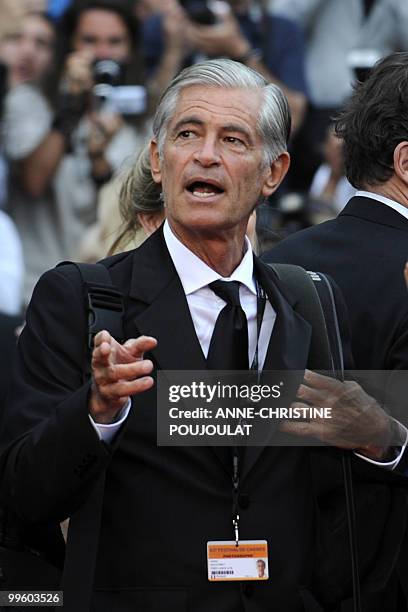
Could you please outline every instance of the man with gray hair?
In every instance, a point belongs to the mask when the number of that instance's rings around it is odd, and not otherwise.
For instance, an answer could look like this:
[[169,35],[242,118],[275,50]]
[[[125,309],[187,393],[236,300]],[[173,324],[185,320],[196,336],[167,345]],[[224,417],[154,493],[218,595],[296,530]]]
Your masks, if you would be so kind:
[[[90,607],[84,600],[75,610],[231,612],[278,610],[288,612],[319,610],[320,592],[316,569],[323,562],[316,544],[319,494],[329,503],[342,487],[340,452],[333,446],[357,449],[361,457],[353,460],[375,481],[392,477],[382,465],[389,449],[390,419],[373,401],[369,428],[366,416],[354,405],[354,420],[362,424],[341,440],[329,431],[332,449],[317,449],[251,446],[240,450],[208,446],[158,446],[156,435],[156,373],[161,370],[305,370],[309,365],[311,325],[295,312],[292,299],[271,270],[254,256],[245,234],[248,218],[258,202],[275,192],[290,165],[286,145],[291,125],[287,103],[280,90],[251,69],[230,60],[214,60],[190,67],[177,76],[164,94],[156,114],[150,148],[150,175],[164,203],[167,221],[138,249],[103,261],[125,301],[123,345],[106,330],[96,334],[92,356],[92,378],[84,382],[83,363],[87,321],[79,270],[69,264],[46,273],[36,287],[20,342],[10,402],[3,421],[2,498],[25,522],[36,523],[78,517],[102,473],[107,473],[103,500],[81,533],[68,533],[68,550],[75,537],[86,565],[91,566],[88,532],[97,532],[98,548]],[[331,610],[350,595],[348,553],[345,571],[327,598]],[[352,418],[343,404],[343,384],[330,379],[335,403],[344,409],[342,419]],[[302,385],[302,397],[327,380],[307,371],[308,386]],[[267,570],[261,579],[256,575],[255,559],[263,559]],[[323,460],[330,476],[312,470]],[[398,481],[398,468],[391,475]]]

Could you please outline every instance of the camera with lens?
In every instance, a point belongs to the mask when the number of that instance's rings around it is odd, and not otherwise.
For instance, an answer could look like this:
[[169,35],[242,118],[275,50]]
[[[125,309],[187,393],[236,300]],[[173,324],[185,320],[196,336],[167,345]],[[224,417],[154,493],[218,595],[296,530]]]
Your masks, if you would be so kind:
[[181,3],[185,11],[190,19],[197,24],[202,25],[213,25],[217,23],[222,15],[225,15],[230,9],[227,3],[221,0],[182,0]]
[[92,91],[93,103],[93,108],[98,112],[109,112],[124,115],[139,115],[145,113],[147,106],[147,96],[145,87],[138,85],[124,85],[124,67],[116,61],[110,59],[96,60],[93,66],[93,70],[94,86]]

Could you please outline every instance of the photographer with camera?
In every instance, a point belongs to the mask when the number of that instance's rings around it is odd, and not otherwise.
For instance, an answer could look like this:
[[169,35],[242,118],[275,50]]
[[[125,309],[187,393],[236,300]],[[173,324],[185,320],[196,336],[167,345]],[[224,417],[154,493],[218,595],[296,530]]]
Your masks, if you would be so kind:
[[65,14],[60,26],[66,41],[61,83],[53,122],[41,141],[24,163],[22,178],[27,193],[34,199],[41,198],[48,191],[52,191],[53,203],[54,235],[59,237],[59,254],[54,261],[42,260],[42,269],[36,271],[37,278],[44,269],[62,259],[77,258],[78,245],[84,232],[95,220],[99,189],[111,179],[127,159],[132,158],[141,146],[144,130],[132,119],[137,115],[142,115],[145,109],[144,87],[129,87],[124,83],[138,81],[136,66],[140,66],[135,46],[136,26],[126,2],[103,0],[85,2],[75,2]]
[[262,1],[230,0],[226,2],[206,0],[164,0],[160,14],[156,13],[143,21],[143,34],[146,65],[150,67],[153,75],[156,91],[160,92],[177,72],[183,67],[205,58],[225,57],[239,61],[261,73],[270,82],[279,85],[286,94],[292,114],[292,127],[295,132],[301,123],[306,105],[306,89],[303,65],[303,44],[300,30],[294,22],[286,18],[269,15]]

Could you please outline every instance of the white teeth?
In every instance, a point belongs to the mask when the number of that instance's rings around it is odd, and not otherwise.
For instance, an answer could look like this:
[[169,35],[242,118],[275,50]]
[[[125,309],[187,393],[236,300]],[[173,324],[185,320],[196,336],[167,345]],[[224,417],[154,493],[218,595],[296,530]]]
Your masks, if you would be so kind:
[[217,192],[206,192],[198,191],[194,190],[193,193],[194,196],[202,198],[211,197],[217,194],[215,193]]

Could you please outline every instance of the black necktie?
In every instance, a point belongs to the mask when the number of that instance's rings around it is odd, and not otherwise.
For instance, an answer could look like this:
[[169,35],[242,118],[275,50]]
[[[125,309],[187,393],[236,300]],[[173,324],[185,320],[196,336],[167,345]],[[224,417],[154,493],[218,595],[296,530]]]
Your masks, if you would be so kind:
[[228,282],[219,280],[208,285],[212,290],[227,303],[218,315],[211,340],[207,360],[207,365],[208,369],[217,370],[248,370],[248,335],[246,315],[241,306],[239,298],[239,288],[240,284],[237,280]]

